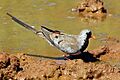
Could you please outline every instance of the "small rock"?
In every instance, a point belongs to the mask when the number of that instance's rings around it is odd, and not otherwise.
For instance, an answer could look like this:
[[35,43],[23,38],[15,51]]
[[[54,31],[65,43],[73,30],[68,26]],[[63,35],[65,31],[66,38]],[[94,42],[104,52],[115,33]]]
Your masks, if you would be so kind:
[[8,55],[6,54],[0,54],[0,69],[3,68],[7,67],[9,65],[9,61],[10,59]]
[[76,11],[79,12],[80,16],[82,16],[86,18],[90,18],[99,19],[106,17],[107,11],[104,7],[103,2],[102,0],[84,0],[83,2],[77,5],[77,8],[73,9],[72,10],[72,11]]

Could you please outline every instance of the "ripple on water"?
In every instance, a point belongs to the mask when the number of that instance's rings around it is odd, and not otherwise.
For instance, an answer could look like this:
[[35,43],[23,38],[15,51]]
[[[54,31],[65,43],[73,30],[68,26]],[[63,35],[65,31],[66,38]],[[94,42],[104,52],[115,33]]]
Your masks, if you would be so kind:
[[97,36],[97,40],[101,41],[105,41],[108,35],[107,33],[98,33]]
[[65,18],[70,19],[75,19],[75,17],[73,16],[68,16]]
[[56,6],[56,3],[52,2],[51,2],[46,5],[50,6]]
[[3,7],[0,6],[0,11]]

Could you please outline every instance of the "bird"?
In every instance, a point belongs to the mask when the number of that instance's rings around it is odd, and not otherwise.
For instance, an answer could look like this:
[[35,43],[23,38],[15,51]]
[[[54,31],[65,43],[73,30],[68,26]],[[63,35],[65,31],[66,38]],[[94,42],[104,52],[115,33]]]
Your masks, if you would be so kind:
[[35,33],[37,35],[39,35],[46,39],[47,42],[51,45],[55,47],[61,51],[67,54],[64,55],[65,60],[66,59],[68,59],[67,56],[68,55],[78,55],[82,53],[88,46],[89,42],[90,37],[91,38],[95,39],[95,36],[93,36],[92,31],[88,29],[84,29],[77,35],[64,33],[58,30],[54,30],[50,29],[45,26],[41,25],[41,30],[37,30],[30,25],[26,23],[21,20],[18,19],[14,16],[13,16],[9,13],[6,14],[9,15],[12,19],[13,20],[19,24]]

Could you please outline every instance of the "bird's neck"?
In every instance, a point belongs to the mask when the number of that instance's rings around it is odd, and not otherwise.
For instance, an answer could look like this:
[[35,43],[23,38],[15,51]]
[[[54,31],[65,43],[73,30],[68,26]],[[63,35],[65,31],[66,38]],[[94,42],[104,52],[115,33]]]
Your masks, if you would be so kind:
[[78,41],[80,46],[80,50],[81,48],[83,52],[84,50],[88,45],[89,41],[89,39],[87,37],[87,35],[79,35]]
[[83,34],[81,35],[79,35],[79,40],[83,41],[87,41],[88,40],[87,35]]

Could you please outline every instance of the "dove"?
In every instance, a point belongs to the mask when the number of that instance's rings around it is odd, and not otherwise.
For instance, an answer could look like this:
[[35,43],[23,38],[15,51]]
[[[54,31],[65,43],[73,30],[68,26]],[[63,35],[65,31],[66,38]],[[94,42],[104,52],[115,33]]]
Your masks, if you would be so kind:
[[77,35],[70,34],[64,33],[58,30],[53,30],[48,28],[44,26],[41,26],[41,30],[37,30],[33,27],[26,23],[21,20],[20,20],[13,16],[9,13],[6,14],[9,15],[12,19],[13,20],[19,24],[35,33],[37,35],[39,35],[46,39],[47,42],[51,45],[55,47],[65,53],[67,54],[65,55],[64,56],[67,60],[67,56],[66,55],[77,55],[81,54],[88,46],[90,37],[91,38],[96,38],[92,35],[92,31],[88,29],[85,29],[83,30]]

